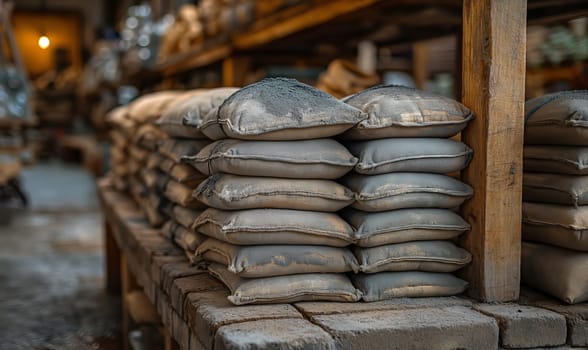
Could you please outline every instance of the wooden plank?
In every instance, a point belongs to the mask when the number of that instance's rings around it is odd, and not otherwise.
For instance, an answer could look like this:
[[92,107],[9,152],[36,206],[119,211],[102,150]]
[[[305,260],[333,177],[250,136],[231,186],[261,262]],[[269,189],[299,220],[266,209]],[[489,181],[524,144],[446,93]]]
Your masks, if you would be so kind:
[[231,47],[225,44],[209,48],[197,53],[192,53],[184,59],[172,64],[163,64],[160,69],[162,70],[164,76],[168,76],[205,66],[221,60],[229,56],[232,52]]
[[108,293],[116,294],[120,294],[121,290],[121,261],[120,251],[117,245],[112,227],[109,221],[105,219],[104,221],[105,259],[106,285]]
[[413,73],[415,84],[418,89],[425,89],[428,76],[428,44],[424,41],[413,44]]
[[463,172],[463,180],[472,185],[475,191],[474,197],[464,205],[462,212],[464,217],[472,226],[472,230],[461,238],[461,243],[473,256],[472,264],[462,272],[470,284],[470,295],[485,301],[509,301],[518,299],[520,278],[522,161],[526,31],[526,0],[463,0],[463,89],[462,102],[476,113],[476,117],[462,134],[462,138],[475,152],[470,166]]
[[235,56],[227,58],[223,61],[223,68],[222,72],[223,86],[228,87],[240,87],[245,85],[246,81],[246,77],[251,65],[251,60],[247,57]]

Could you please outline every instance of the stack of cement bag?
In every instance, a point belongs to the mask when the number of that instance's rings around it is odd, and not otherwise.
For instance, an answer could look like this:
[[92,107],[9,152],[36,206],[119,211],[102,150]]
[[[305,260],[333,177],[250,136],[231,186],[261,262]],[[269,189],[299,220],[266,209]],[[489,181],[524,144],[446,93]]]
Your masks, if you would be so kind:
[[526,121],[524,155],[523,212],[522,283],[552,295],[568,303],[577,303],[588,301],[588,91],[569,91],[539,97],[528,101],[525,106],[525,117]]
[[130,173],[128,163],[129,156],[128,152],[130,135],[128,134],[134,125],[127,115],[127,106],[122,106],[114,109],[107,114],[106,119],[111,128],[109,136],[111,142],[110,153],[110,161],[111,167],[109,176],[114,186],[118,191],[125,192],[129,190],[129,177]]
[[292,302],[303,300],[320,300],[350,302],[360,300],[361,294],[351,283],[346,273],[358,271],[358,262],[348,247],[353,241],[353,229],[335,213],[353,201],[353,193],[333,180],[340,178],[354,167],[357,160],[346,148],[331,138],[344,132],[367,117],[364,113],[312,87],[290,79],[267,79],[243,88],[228,98],[216,112],[209,113],[202,127],[202,133],[216,141],[206,147],[195,156],[186,158],[195,168],[209,176],[195,191],[194,196],[209,208],[194,222],[193,229],[208,238],[197,248],[196,254],[210,264],[209,271],[231,289],[230,300],[235,304]]
[[191,230],[192,225],[201,212],[206,207],[192,196],[194,189],[207,177],[191,166],[182,162],[182,157],[195,155],[212,142],[203,135],[201,131],[202,120],[210,111],[217,108],[226,98],[238,89],[232,88],[220,88],[208,90],[198,90],[184,94],[171,103],[169,107],[155,123],[158,129],[165,133],[167,138],[159,141],[157,151],[152,154],[150,161],[149,177],[156,179],[156,187],[164,198],[172,205],[163,207],[169,219],[161,230],[163,234],[183,249],[188,257],[193,261],[195,250],[203,240],[200,235]]
[[359,160],[353,171],[339,181],[355,193],[355,202],[341,214],[356,230],[356,245],[353,250],[359,262],[361,274],[351,276],[355,286],[361,290],[365,301],[372,301],[398,297],[442,296],[459,294],[465,290],[468,283],[450,274],[472,261],[470,253],[456,246],[452,240],[471,227],[454,211],[474,193],[471,187],[445,174],[456,172],[466,167],[472,155],[471,149],[463,143],[447,139],[461,132],[473,115],[466,107],[450,99],[401,86],[382,86],[369,89],[344,99],[347,104],[365,112],[369,117],[342,135],[345,145]]

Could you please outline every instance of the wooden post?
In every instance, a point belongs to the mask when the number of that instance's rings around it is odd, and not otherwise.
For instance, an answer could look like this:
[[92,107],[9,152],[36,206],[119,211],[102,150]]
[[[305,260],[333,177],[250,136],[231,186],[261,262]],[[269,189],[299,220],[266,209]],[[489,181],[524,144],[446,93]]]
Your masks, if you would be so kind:
[[415,84],[417,88],[423,90],[425,89],[428,76],[428,53],[429,49],[428,42],[424,41],[420,41],[413,44],[412,49],[413,47],[413,73]]
[[132,325],[132,321],[127,303],[126,302],[126,295],[131,291],[139,288],[138,284],[135,278],[129,268],[125,255],[121,254],[120,263],[120,271],[122,289],[121,298],[122,310],[122,314],[123,350],[127,350],[131,349],[129,341],[129,334],[131,330]]
[[475,113],[476,117],[462,134],[462,140],[474,150],[474,157],[471,164],[463,173],[463,180],[472,185],[475,191],[474,197],[465,204],[462,211],[464,217],[472,226],[472,230],[461,238],[461,243],[473,256],[472,264],[462,272],[470,284],[470,295],[485,301],[514,301],[519,297],[521,232],[523,119],[525,70],[526,24],[526,0],[463,0],[463,33],[462,102]]
[[115,239],[112,227],[108,220],[104,220],[104,235],[105,263],[106,287],[108,292],[114,294],[119,294],[121,291],[121,273],[120,251]]
[[250,67],[250,60],[245,57],[228,57],[223,61],[222,72],[223,86],[228,87],[242,87],[246,82],[246,76],[249,71]]

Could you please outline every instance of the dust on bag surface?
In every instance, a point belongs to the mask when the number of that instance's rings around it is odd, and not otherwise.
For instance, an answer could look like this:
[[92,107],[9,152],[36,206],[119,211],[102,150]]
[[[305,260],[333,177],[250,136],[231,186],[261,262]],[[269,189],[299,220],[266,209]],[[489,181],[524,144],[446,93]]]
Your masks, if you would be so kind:
[[528,172],[523,174],[523,200],[530,202],[534,202],[558,204],[576,206],[588,205],[588,176],[567,175],[542,173],[530,173]]
[[588,147],[576,146],[554,146],[548,145],[544,146],[532,145],[525,145],[523,149],[523,163],[525,172],[555,173],[559,174],[578,175],[588,175]]

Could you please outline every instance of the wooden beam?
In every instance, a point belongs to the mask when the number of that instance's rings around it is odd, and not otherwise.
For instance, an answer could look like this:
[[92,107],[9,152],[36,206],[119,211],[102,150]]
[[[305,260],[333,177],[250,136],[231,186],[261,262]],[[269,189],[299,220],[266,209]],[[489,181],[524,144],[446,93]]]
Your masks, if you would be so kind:
[[473,261],[462,273],[470,283],[469,291],[472,296],[485,301],[515,301],[519,295],[520,276],[522,161],[526,31],[526,0],[463,0],[463,53],[462,102],[477,115],[462,134],[462,140],[474,150],[474,157],[470,165],[463,173],[463,180],[473,186],[475,192],[474,197],[465,204],[462,210],[463,216],[472,226],[472,230],[461,238],[461,243],[473,256]]
[[110,223],[106,220],[104,220],[104,232],[105,262],[106,284],[107,292],[114,294],[121,294],[121,254],[119,248],[115,239],[113,229]]
[[203,50],[197,50],[193,52],[189,52],[176,60],[175,56],[173,61],[164,63],[157,68],[162,71],[165,77],[195,69],[217,62],[227,57],[229,57],[232,52],[230,45],[223,44],[223,45],[214,46]]
[[240,56],[235,56],[227,58],[223,61],[222,72],[222,76],[223,86],[228,87],[240,87],[246,84],[246,80],[247,74],[251,66],[249,58]]
[[415,82],[416,88],[424,90],[428,76],[428,47],[427,42],[421,41],[413,44],[413,74]]

